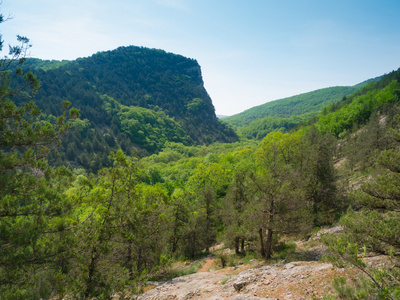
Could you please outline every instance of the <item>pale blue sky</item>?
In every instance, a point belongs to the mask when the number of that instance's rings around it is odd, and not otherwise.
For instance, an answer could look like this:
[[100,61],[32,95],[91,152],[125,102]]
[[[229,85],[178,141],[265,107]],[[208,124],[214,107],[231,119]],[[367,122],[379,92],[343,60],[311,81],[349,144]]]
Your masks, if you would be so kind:
[[46,59],[72,59],[89,56],[99,51],[111,50],[121,46],[135,45],[161,49],[196,59],[202,67],[205,86],[213,101],[217,114],[231,115],[272,100],[331,86],[356,84],[370,78],[384,74],[400,67],[400,0],[218,0],[4,0],[0,8],[4,16],[11,14],[13,19],[1,25],[0,30],[6,43],[14,44],[16,33],[28,37],[32,41],[31,56]]

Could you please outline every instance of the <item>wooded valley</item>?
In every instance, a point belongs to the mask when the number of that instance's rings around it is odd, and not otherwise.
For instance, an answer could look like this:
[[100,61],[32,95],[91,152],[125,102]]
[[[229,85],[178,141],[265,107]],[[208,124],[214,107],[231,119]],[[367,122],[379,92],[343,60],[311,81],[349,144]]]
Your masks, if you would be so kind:
[[[244,114],[221,121],[216,118],[213,105],[203,85],[200,68],[196,61],[160,50],[135,47],[123,47],[73,61],[56,62],[25,58],[23,54],[30,41],[20,36],[21,45],[11,49],[10,58],[0,61],[0,299],[93,299],[108,299],[117,292],[139,293],[141,285],[147,281],[169,278],[169,266],[176,261],[204,257],[212,246],[223,243],[240,255],[250,253],[269,262],[289,239],[306,239],[317,229],[339,223],[345,227],[340,236],[326,236],[325,243],[330,249],[330,261],[339,266],[351,265],[363,270],[366,279],[338,286],[339,299],[399,299],[400,192],[400,69],[353,87],[336,87],[270,103],[267,114],[259,108],[252,109],[251,115]],[[362,253],[380,253],[390,257],[390,264],[381,269],[370,269],[361,261]]]

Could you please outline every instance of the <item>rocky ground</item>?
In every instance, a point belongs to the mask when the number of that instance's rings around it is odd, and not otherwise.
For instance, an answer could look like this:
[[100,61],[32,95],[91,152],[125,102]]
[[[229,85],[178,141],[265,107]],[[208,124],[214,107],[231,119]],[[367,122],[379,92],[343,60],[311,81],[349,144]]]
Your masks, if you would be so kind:
[[286,264],[280,263],[243,270],[234,267],[208,272],[201,272],[176,278],[164,283],[158,285],[153,289],[140,296],[139,299],[241,299],[321,299],[323,295],[332,293],[333,289],[330,284],[335,276],[354,276],[357,270],[352,270],[334,269],[330,263],[308,262],[293,262]]
[[[256,260],[248,264],[240,264],[234,267],[221,268],[219,260],[213,257],[208,257],[197,273],[180,277],[161,283],[153,283],[150,290],[137,298],[142,300],[183,299],[276,299],[284,300],[322,299],[324,295],[334,294],[332,283],[335,277],[355,278],[360,273],[356,268],[344,269],[335,268],[328,262],[319,261],[324,252],[325,248],[316,242],[313,247],[305,246],[299,241],[296,248],[296,252],[300,253],[299,259],[288,262],[281,261],[271,264]],[[375,265],[384,263],[384,257],[380,256],[366,258],[367,263]]]

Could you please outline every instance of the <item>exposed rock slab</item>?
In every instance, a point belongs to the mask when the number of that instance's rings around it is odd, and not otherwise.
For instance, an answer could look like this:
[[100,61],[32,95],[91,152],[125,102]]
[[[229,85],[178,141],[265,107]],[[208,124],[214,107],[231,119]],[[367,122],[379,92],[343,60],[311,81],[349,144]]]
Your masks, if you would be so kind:
[[[332,294],[334,290],[332,284],[334,278],[339,276],[347,278],[355,278],[359,272],[357,269],[336,269],[331,264],[314,261],[299,261],[285,264],[281,263],[266,265],[245,270],[246,266],[236,267],[231,267],[214,271],[197,273],[173,279],[159,285],[153,289],[138,297],[138,299],[145,300],[163,300],[170,299],[183,300],[189,299],[206,300],[229,299],[240,300],[244,299],[253,300],[265,299],[272,300],[297,300],[322,299],[323,295]],[[366,263],[375,265],[381,263],[382,257],[372,257],[366,259]]]

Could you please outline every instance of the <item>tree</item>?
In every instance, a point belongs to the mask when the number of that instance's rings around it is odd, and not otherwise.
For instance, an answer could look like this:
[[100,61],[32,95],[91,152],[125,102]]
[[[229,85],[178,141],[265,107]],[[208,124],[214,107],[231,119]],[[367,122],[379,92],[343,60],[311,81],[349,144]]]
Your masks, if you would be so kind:
[[222,218],[225,228],[225,240],[227,245],[234,247],[236,254],[240,254],[239,248],[241,245],[241,251],[243,254],[245,240],[250,238],[250,233],[247,227],[247,217],[245,213],[253,197],[252,196],[251,182],[249,174],[250,170],[244,168],[238,170],[235,175],[233,182],[223,202],[221,214],[222,214]]
[[[25,60],[26,51],[30,48],[29,39],[17,35],[18,46],[9,46],[9,56],[0,61],[0,294],[6,298],[27,298],[33,295],[44,298],[50,295],[55,285],[56,274],[63,271],[62,261],[69,253],[69,236],[65,230],[72,224],[62,217],[69,209],[71,204],[63,197],[53,179],[57,171],[48,166],[44,158],[55,145],[59,137],[72,126],[73,120],[79,117],[79,111],[70,108],[68,116],[66,111],[70,104],[67,100],[63,103],[64,114],[59,117],[55,124],[40,119],[40,110],[31,101],[18,107],[10,98],[20,93],[34,95],[40,86],[39,80],[30,72],[24,73],[22,66]],[[0,38],[0,51],[5,42]],[[4,18],[0,15],[0,23],[5,22]]]
[[333,222],[335,213],[340,206],[340,202],[338,200],[336,184],[336,175],[334,167],[333,158],[335,144],[333,138],[328,134],[322,135],[313,125],[304,137],[305,145],[303,149],[304,153],[304,160],[302,170],[302,185],[306,195],[306,199],[312,207],[314,218],[313,219],[314,226],[320,226],[325,224],[329,224]]
[[74,229],[74,234],[77,238],[75,249],[75,254],[70,260],[71,267],[65,284],[73,297],[85,299],[95,297],[110,298],[114,292],[128,290],[135,292],[138,281],[143,280],[147,273],[155,273],[161,262],[161,256],[167,251],[169,220],[166,206],[169,201],[167,189],[160,183],[149,185],[141,181],[141,171],[138,167],[136,157],[126,157],[120,149],[115,153],[109,154],[113,162],[113,167],[101,169],[97,177],[79,175],[73,187],[67,193],[73,203],[78,203],[71,218],[75,218],[81,223]]
[[277,132],[268,135],[262,142],[256,153],[257,160],[260,167],[259,171],[252,176],[254,188],[255,197],[250,207],[253,211],[254,223],[252,227],[257,229],[259,234],[260,248],[261,255],[268,259],[271,257],[274,238],[279,234],[299,233],[307,224],[307,220],[309,215],[307,206],[304,200],[304,194],[303,190],[298,188],[300,186],[299,175],[292,163],[295,161],[295,148],[291,147],[287,147],[289,143],[293,145],[294,136]]
[[[392,136],[398,141],[395,148],[381,151],[375,160],[376,174],[374,178],[366,179],[360,190],[355,191],[352,195],[357,206],[362,208],[357,212],[350,208],[346,215],[340,220],[345,229],[339,238],[327,237],[326,241],[332,252],[331,260],[338,265],[350,264],[360,269],[367,277],[366,283],[351,293],[365,293],[377,299],[400,299],[400,261],[398,255],[400,248],[400,151],[399,143],[400,139],[400,129],[391,131]],[[361,253],[376,252],[389,255],[390,260],[385,267],[375,269],[367,266],[362,260]],[[396,122],[400,121],[399,115]]]
[[185,226],[187,226],[189,215],[189,200],[190,194],[181,189],[175,189],[173,194],[172,194],[170,206],[169,207],[170,211],[169,215],[172,217],[170,222],[171,226],[170,230],[171,234],[170,235],[171,253],[175,254],[177,251],[180,243],[182,239]]

